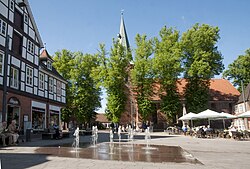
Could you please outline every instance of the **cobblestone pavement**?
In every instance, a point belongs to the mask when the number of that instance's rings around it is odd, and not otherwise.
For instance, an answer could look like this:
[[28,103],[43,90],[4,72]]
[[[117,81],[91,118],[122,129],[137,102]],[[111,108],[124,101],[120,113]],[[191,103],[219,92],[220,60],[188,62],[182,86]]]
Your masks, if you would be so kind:
[[[53,169],[81,169],[85,168],[90,169],[126,169],[156,169],[160,168],[177,169],[189,169],[193,168],[197,169],[201,168],[218,169],[216,168],[227,169],[247,169],[250,165],[250,141],[245,140],[243,141],[238,141],[231,139],[222,139],[218,138],[214,139],[206,139],[194,138],[187,136],[176,136],[172,135],[170,136],[165,133],[152,133],[151,144],[158,145],[179,146],[191,154],[203,164],[177,163],[170,162],[162,163],[123,161],[102,160],[98,160],[78,158],[70,158],[54,156],[47,154],[35,154],[36,148],[54,145],[66,144],[70,144],[74,141],[72,137],[59,140],[50,140],[32,139],[31,142],[21,142],[18,146],[12,147],[0,147],[1,169]],[[98,138],[99,142],[108,142],[109,138],[108,133],[100,133]],[[135,143],[141,144],[145,143],[144,134],[140,134],[135,137]],[[81,136],[80,141],[86,143],[90,143],[90,136]],[[124,139],[127,136],[123,136]]]

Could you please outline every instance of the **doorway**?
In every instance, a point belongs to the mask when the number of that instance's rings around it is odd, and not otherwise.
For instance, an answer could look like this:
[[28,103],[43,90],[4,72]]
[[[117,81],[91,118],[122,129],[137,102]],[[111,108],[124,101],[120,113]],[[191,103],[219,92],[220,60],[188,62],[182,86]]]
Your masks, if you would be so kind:
[[12,120],[16,120],[16,123],[19,127],[20,121],[20,107],[18,106],[8,105],[8,109],[7,113],[8,111],[7,118],[7,122],[8,126],[10,124]]

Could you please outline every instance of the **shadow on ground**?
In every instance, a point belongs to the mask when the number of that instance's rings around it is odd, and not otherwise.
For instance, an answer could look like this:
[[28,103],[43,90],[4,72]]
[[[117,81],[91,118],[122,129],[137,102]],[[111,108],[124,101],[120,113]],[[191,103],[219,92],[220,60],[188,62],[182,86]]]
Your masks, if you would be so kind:
[[43,154],[35,154],[17,153],[1,153],[0,157],[2,166],[2,169],[24,169],[38,165],[43,163],[48,162],[47,157],[49,155]]

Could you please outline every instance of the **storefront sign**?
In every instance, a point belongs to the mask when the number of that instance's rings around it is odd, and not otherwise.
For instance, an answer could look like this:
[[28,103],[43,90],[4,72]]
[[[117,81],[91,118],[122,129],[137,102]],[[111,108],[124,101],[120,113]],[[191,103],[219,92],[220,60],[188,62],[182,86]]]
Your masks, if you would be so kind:
[[20,103],[18,99],[14,97],[11,97],[8,102],[8,104],[15,105],[20,105]]

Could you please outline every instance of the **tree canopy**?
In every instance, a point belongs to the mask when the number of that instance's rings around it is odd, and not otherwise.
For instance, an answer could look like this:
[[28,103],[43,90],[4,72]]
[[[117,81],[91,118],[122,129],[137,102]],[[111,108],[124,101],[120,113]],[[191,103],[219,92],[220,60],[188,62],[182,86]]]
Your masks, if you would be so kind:
[[219,27],[213,27],[209,25],[205,24],[200,25],[196,23],[193,27],[183,34],[181,41],[183,56],[184,79],[185,77],[188,83],[186,87],[185,93],[185,97],[188,109],[193,112],[198,112],[205,109],[207,105],[209,88],[209,80],[216,75],[220,74],[224,68],[222,61],[223,58],[216,45],[220,37],[219,34]]
[[[234,86],[241,86],[241,81],[243,82],[244,86],[247,86],[250,82],[250,70],[249,72],[250,64],[250,49],[248,49],[245,51],[245,55],[240,55],[233,63],[229,64],[228,69],[223,72],[223,76],[229,80],[232,80],[232,82]],[[239,91],[240,90],[242,89],[239,87]]]
[[115,123],[119,122],[121,115],[124,111],[125,109],[126,99],[125,88],[127,81],[128,77],[127,66],[128,66],[131,59],[131,53],[127,50],[117,41],[113,41],[113,45],[111,49],[110,55],[108,58],[104,45],[100,45],[100,52],[98,56],[98,60],[100,64],[95,71],[94,75],[98,80],[99,78],[100,85],[101,85],[106,89],[107,95],[107,107],[105,111],[105,113],[108,119]]
[[151,40],[147,40],[147,36],[145,35],[141,35],[137,34],[135,39],[137,47],[136,47],[135,51],[134,66],[132,70],[131,71],[131,75],[132,83],[134,87],[134,90],[136,94],[136,97],[138,105],[138,111],[142,117],[143,121],[145,122],[148,116],[152,111],[150,98],[152,94],[153,75],[152,66],[152,59],[149,57],[152,55],[153,51],[153,41]]
[[80,52],[71,52],[67,50],[61,50],[63,51],[56,52],[54,57],[54,61],[53,65],[68,83],[66,93],[66,98],[67,104],[62,113],[62,117],[64,121],[68,121],[70,119],[75,119],[79,123],[83,123],[88,124],[95,119],[95,111],[101,106],[100,101],[101,89],[97,85],[97,84],[94,80],[91,75],[92,74],[92,70],[98,66],[97,56],[88,54],[84,54]]
[[170,118],[174,118],[176,114],[180,108],[181,104],[180,103],[180,98],[177,89],[177,80],[182,70],[181,65],[181,49],[179,41],[179,32],[171,28],[167,28],[166,26],[161,29],[159,33],[160,39],[155,38],[155,54],[153,60],[153,66],[155,74],[155,78],[158,79],[157,81],[161,86],[160,90],[162,94],[160,95],[162,101],[161,104],[161,110]]

